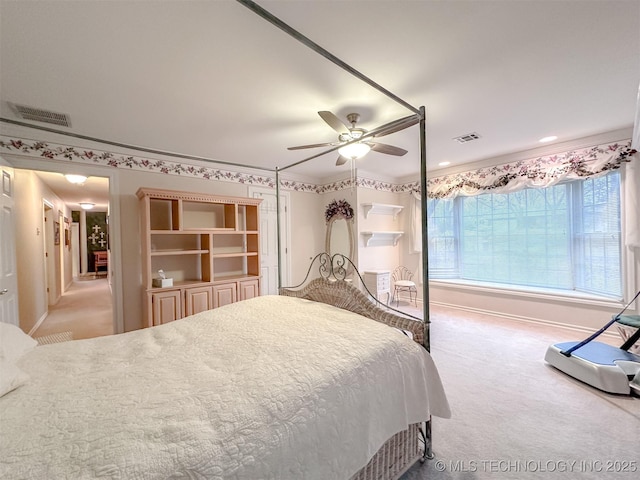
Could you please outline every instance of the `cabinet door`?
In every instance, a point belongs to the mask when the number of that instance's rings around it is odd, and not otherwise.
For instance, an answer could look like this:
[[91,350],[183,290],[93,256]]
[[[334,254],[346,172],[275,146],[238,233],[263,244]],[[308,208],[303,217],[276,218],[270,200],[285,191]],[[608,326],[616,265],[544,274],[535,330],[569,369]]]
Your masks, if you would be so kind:
[[260,280],[256,279],[241,281],[238,284],[238,288],[239,300],[244,300],[252,298],[259,296],[259,281]]
[[233,283],[213,285],[213,308],[221,307],[222,306],[233,303],[237,301],[237,286],[235,282]]
[[182,318],[182,307],[180,290],[172,290],[170,291],[165,291],[152,294],[152,305],[153,325],[160,325]]
[[213,292],[212,287],[208,286],[200,287],[189,288],[185,290],[185,314],[186,316],[195,314],[204,311],[209,310],[213,308]]

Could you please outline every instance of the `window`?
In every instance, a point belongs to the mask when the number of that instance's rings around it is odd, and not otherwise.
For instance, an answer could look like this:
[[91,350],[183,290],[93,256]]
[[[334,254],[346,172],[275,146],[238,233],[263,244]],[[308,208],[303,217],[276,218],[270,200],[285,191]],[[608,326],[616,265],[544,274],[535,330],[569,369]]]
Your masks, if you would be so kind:
[[620,177],[617,173],[580,182],[581,189],[576,200],[578,206],[574,221],[575,225],[575,241],[576,288],[585,291],[599,293],[615,293],[621,295],[622,289],[621,234],[620,201]]
[[451,199],[428,199],[429,259],[429,273],[431,278],[456,278],[475,281],[579,291],[618,297],[622,295],[620,196],[620,174],[616,171],[600,177],[561,184],[542,189],[527,189],[505,194],[489,194]]

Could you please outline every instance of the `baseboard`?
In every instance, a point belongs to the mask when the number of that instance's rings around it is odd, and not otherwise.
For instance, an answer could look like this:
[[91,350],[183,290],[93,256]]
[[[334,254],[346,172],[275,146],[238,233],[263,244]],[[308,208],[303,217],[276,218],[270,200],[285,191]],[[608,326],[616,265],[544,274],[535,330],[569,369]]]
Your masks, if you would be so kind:
[[33,335],[45,320],[46,319],[48,315],[48,311],[47,310],[40,318],[31,329],[28,333],[29,336],[33,336]]
[[[481,314],[489,315],[516,321],[527,323],[557,327],[576,332],[587,334],[592,334],[597,330],[586,327],[583,327],[575,325],[529,317],[509,314],[489,310],[446,303],[444,302],[437,302],[431,301],[430,304],[458,310]],[[619,338],[617,334],[609,331],[606,331],[601,335],[613,338]]]

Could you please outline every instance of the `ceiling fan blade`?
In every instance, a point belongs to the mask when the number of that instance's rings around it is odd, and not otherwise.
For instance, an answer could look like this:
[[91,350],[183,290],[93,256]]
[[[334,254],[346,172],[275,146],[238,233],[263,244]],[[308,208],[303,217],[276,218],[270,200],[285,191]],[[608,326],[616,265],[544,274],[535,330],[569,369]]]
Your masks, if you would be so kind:
[[376,143],[370,142],[371,150],[375,151],[379,153],[387,154],[397,156],[402,156],[406,154],[407,150],[394,146],[386,144],[380,143]]
[[349,128],[335,115],[329,111],[319,111],[318,113],[322,119],[338,133],[349,133]]
[[336,145],[336,143],[320,143],[318,144],[314,144],[298,146],[290,147],[286,148],[289,150],[297,150],[302,149],[313,148]]
[[340,154],[336,162],[336,166],[340,166],[346,163],[349,159],[341,155]]
[[367,133],[372,137],[379,137],[387,135],[403,130],[412,126],[420,122],[420,116],[416,114],[417,115],[411,115],[388,123],[370,131]]

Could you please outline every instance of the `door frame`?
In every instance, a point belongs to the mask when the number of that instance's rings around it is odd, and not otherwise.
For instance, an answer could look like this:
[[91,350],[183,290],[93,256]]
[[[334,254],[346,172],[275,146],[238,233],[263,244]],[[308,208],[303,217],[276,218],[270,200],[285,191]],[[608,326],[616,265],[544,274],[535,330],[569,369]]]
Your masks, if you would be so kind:
[[[283,284],[277,287],[281,287],[289,285],[288,281],[291,277],[291,229],[289,228],[291,219],[290,216],[290,193],[286,192],[280,191],[280,196],[285,199],[285,209],[284,213],[280,218],[280,238],[284,245],[283,251],[284,253],[283,258],[279,258],[278,262],[283,261],[283,267],[281,271],[283,276],[282,280]],[[276,196],[277,191],[273,188],[250,186],[248,189],[248,196],[253,198],[255,193],[263,195],[269,195]],[[265,236],[260,234],[260,242],[265,241]],[[274,230],[277,230],[277,225],[274,225]]]
[[120,196],[119,177],[117,169],[70,162],[51,159],[43,160],[39,157],[34,157],[26,155],[5,154],[1,155],[9,165],[16,169],[20,169],[53,172],[62,174],[69,173],[70,167],[76,173],[88,176],[96,176],[109,178],[109,217],[110,241],[111,289],[113,316],[113,334],[124,333],[124,315],[121,264],[122,252],[120,209]]
[[[43,197],[42,202],[42,222],[43,242],[42,247],[43,249],[41,257],[44,262],[44,284],[46,295],[46,311],[48,314],[49,307],[56,304],[58,299],[56,295],[58,293],[55,281],[55,277],[58,267],[56,263],[55,247],[53,239],[53,231],[55,218],[54,215],[54,205]],[[44,314],[42,321],[46,316]],[[40,325],[39,321],[36,325]]]

